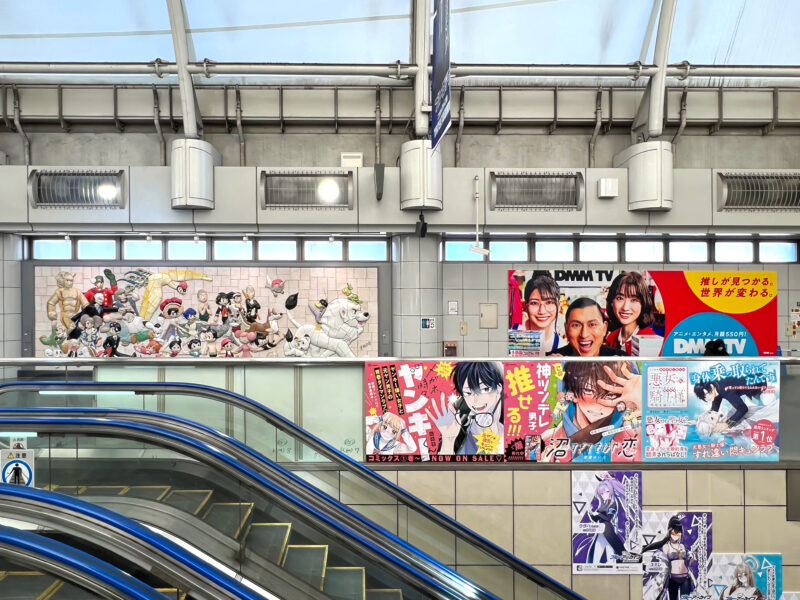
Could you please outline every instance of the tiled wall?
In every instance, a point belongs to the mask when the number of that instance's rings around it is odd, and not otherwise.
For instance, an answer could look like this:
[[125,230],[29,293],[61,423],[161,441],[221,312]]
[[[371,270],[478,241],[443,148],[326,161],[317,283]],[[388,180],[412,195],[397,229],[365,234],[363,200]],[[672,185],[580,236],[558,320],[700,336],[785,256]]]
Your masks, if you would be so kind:
[[[442,267],[442,303],[443,341],[458,341],[458,355],[472,357],[501,357],[507,355],[507,333],[505,326],[508,317],[507,304],[507,270],[512,269],[563,269],[567,268],[645,270],[768,270],[777,272],[778,290],[778,342],[786,356],[792,348],[800,353],[800,339],[787,338],[786,326],[789,316],[789,307],[797,306],[800,299],[800,265],[772,264],[664,264],[656,263],[634,264],[602,264],[572,263],[568,264],[492,263],[471,263],[443,262]],[[481,302],[498,303],[498,329],[479,329],[478,324],[479,306]],[[450,300],[458,301],[459,315],[447,315],[447,307]],[[459,325],[463,320],[467,325],[467,336],[460,335]],[[407,357],[416,355],[398,354]]]
[[21,350],[21,308],[22,304],[21,291],[21,279],[20,270],[23,250],[22,239],[18,236],[10,234],[0,234],[0,277],[2,281],[2,297],[0,297],[0,343],[0,357],[19,357]]
[[[641,576],[609,575],[571,575],[570,470],[469,470],[447,471],[423,469],[403,470],[384,469],[379,473],[425,501],[591,600],[641,600]],[[643,510],[710,510],[713,515],[713,548],[715,552],[777,552],[782,553],[784,590],[800,590],[800,522],[786,522],[785,470],[652,470],[643,470]],[[370,505],[365,512],[392,531],[397,508],[380,504],[374,489],[366,489],[352,481],[333,478],[327,490],[349,505]],[[489,588],[500,585],[489,567],[473,567],[472,577]],[[494,588],[500,593],[508,594],[508,590]]]

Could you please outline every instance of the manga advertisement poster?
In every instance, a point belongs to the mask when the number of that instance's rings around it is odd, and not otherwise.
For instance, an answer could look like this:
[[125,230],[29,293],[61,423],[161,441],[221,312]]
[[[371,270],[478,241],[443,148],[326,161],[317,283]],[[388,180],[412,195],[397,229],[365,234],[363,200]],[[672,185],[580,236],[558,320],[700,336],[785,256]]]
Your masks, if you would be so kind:
[[572,471],[571,493],[572,533],[572,560],[573,574],[641,574],[642,480],[640,471]]
[[644,460],[658,462],[736,462],[777,461],[779,457],[779,362],[751,360],[718,362],[706,361],[645,363]]
[[782,592],[782,556],[778,554],[727,554],[714,553],[713,558],[713,564],[709,571],[709,590],[711,598],[718,598],[722,600],[780,600],[787,597]]
[[571,346],[581,355],[598,355],[581,352],[566,323],[568,308],[575,299],[584,298],[596,302],[606,321],[604,328],[598,335],[604,345],[632,356],[678,356],[703,355],[707,342],[720,339],[729,356],[775,355],[777,345],[777,273],[768,271],[625,271],[594,269],[571,269],[531,272],[519,269],[507,271],[508,299],[509,355],[513,357],[538,357]]
[[664,343],[661,356],[676,356],[703,355],[707,341],[722,339],[729,356],[774,356],[777,348],[777,272],[770,271],[650,271],[649,274],[657,287],[663,300],[665,316]]
[[712,516],[710,512],[692,512],[642,511],[643,600],[706,600],[713,597],[708,594],[707,583],[712,565]]
[[367,462],[390,461],[467,461],[504,461],[503,418],[504,376],[502,363],[486,361],[401,361],[397,362],[368,362],[365,366],[366,438],[366,458]]
[[376,308],[378,299],[377,268],[218,267],[166,268],[152,266],[122,267],[118,265],[107,268],[88,266],[36,266],[34,296],[37,357],[133,357],[144,356],[208,358],[374,356],[378,353]]
[[[611,361],[566,361],[545,363],[508,363],[506,375],[508,384],[506,417],[507,427],[513,424],[509,409],[524,406],[517,402],[519,386],[515,382],[518,372],[527,368],[533,375],[537,388],[529,409],[525,442],[525,459],[540,462],[613,462],[618,463],[639,462],[641,458],[641,425],[642,379],[637,362]],[[540,387],[549,368],[550,375],[546,391]],[[509,452],[509,460],[520,460],[515,458]]]
[[542,361],[528,361],[524,362],[504,362],[504,370],[506,383],[504,416],[505,428],[505,453],[508,461],[538,461],[541,453],[543,435],[557,416],[553,405],[550,401],[551,391],[551,380],[554,365],[560,370],[561,364]]

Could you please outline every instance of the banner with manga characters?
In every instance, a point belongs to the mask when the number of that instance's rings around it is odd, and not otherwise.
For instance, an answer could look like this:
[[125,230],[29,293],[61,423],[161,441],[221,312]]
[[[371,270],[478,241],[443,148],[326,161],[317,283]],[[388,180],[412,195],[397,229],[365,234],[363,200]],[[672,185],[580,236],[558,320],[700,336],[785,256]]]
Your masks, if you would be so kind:
[[787,595],[782,593],[782,554],[730,554],[713,553],[713,563],[709,571],[709,583],[708,590],[711,598],[758,600],[777,600],[786,599]]
[[642,478],[640,471],[572,471],[571,487],[572,541],[572,562],[573,574],[641,574]]
[[582,355],[575,338],[566,321],[569,306],[578,298],[595,303],[604,321],[604,330],[596,334],[604,346],[635,356],[702,356],[709,342],[720,339],[727,356],[775,355],[777,348],[777,273],[770,271],[626,271],[597,269],[525,270],[516,269],[507,271],[508,301],[508,347],[510,357],[539,357],[551,352],[563,355],[569,346]]
[[399,361],[395,362],[368,362],[365,366],[366,434],[366,460],[370,462],[385,461],[504,461],[503,420],[504,376],[502,363],[485,361]]
[[637,462],[641,460],[641,426],[642,380],[637,362],[605,361],[523,362],[509,361],[504,364],[506,387],[505,405],[506,455],[509,461],[562,462]]
[[780,384],[779,363],[775,361],[744,361],[645,362],[644,443],[644,460],[659,462],[736,462],[777,461],[779,457],[779,414]]
[[712,516],[710,512],[642,511],[642,524],[643,600],[662,600],[676,598],[684,600],[706,600],[720,596],[709,596],[706,583],[712,568]]

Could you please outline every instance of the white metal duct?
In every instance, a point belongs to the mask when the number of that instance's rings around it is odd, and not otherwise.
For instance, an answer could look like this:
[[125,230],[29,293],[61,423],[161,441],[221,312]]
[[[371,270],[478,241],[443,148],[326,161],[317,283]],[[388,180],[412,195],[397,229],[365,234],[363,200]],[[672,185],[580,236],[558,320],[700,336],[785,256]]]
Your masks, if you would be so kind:
[[514,170],[492,170],[490,174],[490,206],[493,211],[550,211],[554,210],[579,211],[583,209],[585,198],[585,185],[583,173],[579,170],[528,171]]
[[800,171],[790,172],[737,171],[717,171],[717,211],[754,211],[796,210],[800,209]]
[[28,197],[31,207],[35,209],[73,209],[77,208],[98,209],[119,209],[124,207],[126,198],[124,180],[125,171],[121,169],[31,169],[28,178]]
[[355,194],[354,173],[352,169],[337,168],[323,169],[277,169],[261,168],[259,172],[258,197],[260,207],[265,210],[274,209],[343,210],[349,210],[353,208]]

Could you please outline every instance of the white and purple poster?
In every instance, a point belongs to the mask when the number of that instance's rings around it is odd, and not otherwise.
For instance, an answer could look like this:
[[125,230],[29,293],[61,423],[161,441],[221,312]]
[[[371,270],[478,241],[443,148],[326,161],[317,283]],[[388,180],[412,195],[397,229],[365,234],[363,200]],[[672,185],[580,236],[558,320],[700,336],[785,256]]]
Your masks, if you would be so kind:
[[707,592],[709,574],[712,566],[712,512],[643,511],[642,516],[643,600],[706,600],[710,597]]
[[642,479],[640,471],[572,471],[572,562],[574,574],[636,574],[641,572]]

